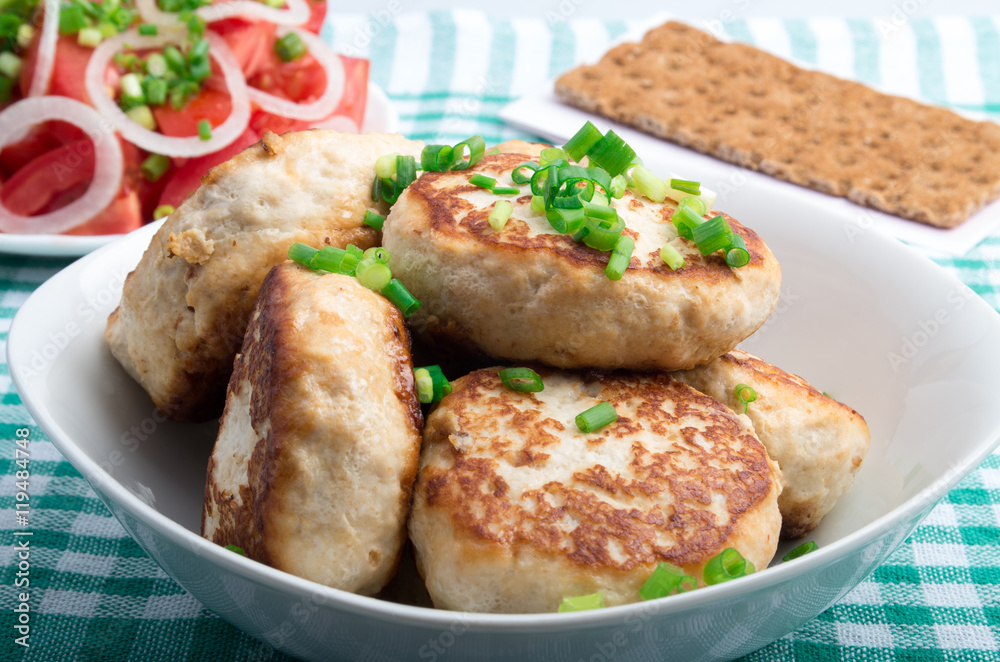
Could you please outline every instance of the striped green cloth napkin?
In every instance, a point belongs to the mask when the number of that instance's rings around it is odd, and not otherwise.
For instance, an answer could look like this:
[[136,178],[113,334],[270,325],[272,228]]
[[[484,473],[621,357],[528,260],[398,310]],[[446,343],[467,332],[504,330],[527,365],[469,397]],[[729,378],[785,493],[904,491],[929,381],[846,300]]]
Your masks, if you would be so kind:
[[[44,438],[12,389],[7,363],[0,363],[0,528],[5,535],[0,551],[0,633],[0,660],[286,660],[290,658],[245,635],[202,607],[163,573],[125,533],[81,477]],[[947,496],[886,563],[836,605],[795,632],[745,658],[754,662],[845,660],[1000,660],[1000,454],[994,454]],[[581,60],[596,58],[616,38],[639,25],[639,21],[574,20],[569,2],[522,19],[496,18],[474,11],[408,14],[393,0],[381,12],[368,16],[333,16],[323,35],[343,52],[371,57],[373,81],[387,92],[400,114],[400,131],[409,137],[452,142],[478,132],[489,142],[526,136],[497,120],[500,108]],[[733,21],[713,24],[733,37],[890,91],[969,111],[987,113],[1000,112],[1000,27],[992,18],[915,18],[901,12],[881,20]],[[14,548],[16,473],[14,443],[16,429],[31,427],[31,556],[29,576],[33,615],[28,649],[15,644],[18,557]],[[68,261],[0,255],[0,350],[4,350],[12,316],[31,292]],[[990,237],[963,258],[936,260],[999,309],[1000,236]]]

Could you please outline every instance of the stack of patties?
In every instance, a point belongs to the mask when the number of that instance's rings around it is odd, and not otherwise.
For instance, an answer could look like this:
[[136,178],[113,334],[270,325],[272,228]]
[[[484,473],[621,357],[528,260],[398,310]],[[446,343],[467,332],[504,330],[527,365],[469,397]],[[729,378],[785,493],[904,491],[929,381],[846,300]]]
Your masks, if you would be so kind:
[[[609,256],[554,230],[545,213],[532,209],[529,190],[513,198],[510,217],[499,232],[488,221],[499,196],[468,181],[476,173],[496,179],[496,187],[514,186],[511,173],[529,154],[497,154],[462,172],[426,172],[402,194],[383,226],[383,244],[392,256],[393,272],[423,304],[410,321],[416,335],[444,354],[457,348],[539,369],[544,390],[524,393],[504,386],[494,366],[460,378],[428,417],[409,527],[420,571],[436,607],[489,612],[546,612],[556,610],[563,599],[600,592],[607,605],[640,601],[639,589],[661,561],[676,566],[703,587],[705,563],[732,547],[759,570],[771,562],[783,525],[778,499],[787,477],[753,428],[758,422],[729,407],[724,392],[709,398],[664,371],[688,370],[683,379],[694,384],[700,367],[712,364],[760,327],[776,305],[780,284],[780,265],[757,234],[726,215],[729,225],[745,244],[749,260],[743,267],[729,267],[722,252],[704,255],[671,222],[677,203],[653,201],[630,190],[611,202],[636,247],[620,281],[605,275]],[[786,449],[795,473],[834,472],[829,489],[796,496],[797,520],[784,528],[790,536],[812,528],[849,484],[867,446],[867,430],[853,409],[840,408],[802,382],[801,389],[824,401],[819,415],[811,408],[792,421],[797,427],[771,436],[780,440],[851,412],[854,438],[844,441],[835,433],[808,441],[847,447],[845,453],[823,452],[816,464]],[[615,406],[618,420],[595,432],[581,432],[575,416],[602,400]],[[801,392],[776,390],[761,399],[795,408]],[[675,271],[660,256],[664,243],[673,247],[686,263]],[[767,420],[783,423],[780,413]]]

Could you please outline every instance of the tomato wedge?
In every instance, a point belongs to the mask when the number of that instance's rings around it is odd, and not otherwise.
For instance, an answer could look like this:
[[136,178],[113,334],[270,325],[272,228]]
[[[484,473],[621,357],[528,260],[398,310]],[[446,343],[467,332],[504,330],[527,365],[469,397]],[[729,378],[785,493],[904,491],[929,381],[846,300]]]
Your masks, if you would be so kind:
[[246,20],[241,18],[228,18],[211,23],[210,28],[224,39],[238,62],[246,78],[250,78],[267,67],[270,60],[269,51],[273,51],[273,44],[275,40],[276,26],[267,22]]
[[[50,87],[47,93],[53,95],[66,96],[90,105],[90,100],[85,88],[85,71],[93,49],[78,45],[76,35],[65,35],[58,38]],[[27,96],[35,66],[40,35],[40,29],[26,52],[20,73],[19,84],[22,95]]]
[[192,97],[182,109],[176,110],[168,103],[161,106],[155,106],[151,108],[161,133],[168,136],[175,137],[193,136],[198,134],[198,124],[203,119],[207,119],[213,128],[223,123],[231,113],[232,105],[229,94],[206,85],[198,94]]
[[319,35],[322,28],[327,10],[327,4],[326,0],[308,0],[310,7],[310,18],[305,25],[301,26],[305,29],[315,34]]

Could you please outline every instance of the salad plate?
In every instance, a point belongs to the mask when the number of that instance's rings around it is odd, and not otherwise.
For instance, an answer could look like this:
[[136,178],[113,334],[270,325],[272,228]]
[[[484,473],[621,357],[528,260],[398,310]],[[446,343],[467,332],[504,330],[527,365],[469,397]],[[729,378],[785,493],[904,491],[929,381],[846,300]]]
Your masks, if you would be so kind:
[[[0,232],[0,253],[65,258],[82,256],[121,237],[120,234],[85,236],[39,234],[8,234]],[[391,132],[396,131],[398,127],[398,116],[385,92],[376,84],[369,82],[365,112],[362,131]]]
[[580,613],[507,615],[449,612],[425,607],[397,582],[386,599],[362,597],[300,579],[235,554],[199,536],[206,462],[218,427],[213,423],[194,425],[167,421],[112,357],[102,337],[106,317],[117,305],[125,275],[133,268],[159,224],[148,225],[87,255],[39,287],[17,313],[7,339],[8,364],[16,389],[35,420],[140,545],[177,582],[210,609],[249,634],[289,654],[307,660],[493,659],[498,660],[725,660],[745,655],[799,628],[850,591],[891,554],[938,501],[1000,444],[1000,418],[995,407],[995,375],[1000,373],[1000,316],[962,283],[924,257],[881,233],[848,225],[809,195],[792,191],[782,197],[747,186],[739,197],[739,210],[724,208],[761,235],[782,263],[781,300],[769,321],[742,346],[849,404],[866,417],[872,434],[872,447],[853,488],[810,536],[820,549],[786,564],[780,557],[800,541],[783,542],[771,566],[743,579],[653,601]]

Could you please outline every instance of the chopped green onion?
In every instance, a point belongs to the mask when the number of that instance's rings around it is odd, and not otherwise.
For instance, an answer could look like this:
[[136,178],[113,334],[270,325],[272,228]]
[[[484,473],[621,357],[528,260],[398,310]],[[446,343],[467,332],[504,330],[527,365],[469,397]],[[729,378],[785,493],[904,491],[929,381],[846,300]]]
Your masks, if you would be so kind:
[[752,564],[746,561],[735,548],[726,548],[719,554],[711,558],[706,562],[703,572],[703,578],[706,584],[713,585],[748,575],[754,571]]
[[[352,245],[345,249],[329,246],[325,246],[312,256],[308,265],[314,269],[347,275],[354,275],[357,267],[362,258],[361,251]],[[349,250],[354,247],[354,251]]]
[[128,73],[121,77],[120,82],[122,94],[122,99],[135,100],[140,105],[145,102],[145,95],[143,91],[142,80],[139,74],[133,73]]
[[469,177],[469,183],[482,188],[492,190],[496,183],[496,179],[479,173],[476,173]]
[[673,213],[671,219],[679,235],[684,238],[691,239],[693,229],[706,221],[688,206],[683,207],[678,207]]
[[76,4],[60,3],[59,20],[59,34],[66,35],[74,34],[87,27],[87,21],[82,7]]
[[[529,183],[534,172],[538,170],[540,166],[532,162],[524,162],[513,169],[511,173],[511,178],[514,183],[518,185],[523,185]],[[525,174],[523,170],[529,170],[531,174]]]
[[154,182],[158,181],[166,172],[170,168],[171,162],[168,156],[160,154],[150,154],[142,163],[140,167],[140,172],[147,181]]
[[681,268],[685,265],[685,261],[682,255],[670,244],[664,244],[660,252],[660,256],[663,261],[670,269],[675,271]]
[[669,187],[674,190],[689,194],[693,196],[697,196],[701,195],[700,182],[689,180],[674,178],[670,178]]
[[393,177],[396,173],[397,153],[393,153],[379,156],[375,162],[375,170],[377,177],[384,179]]
[[704,255],[709,255],[719,250],[728,248],[732,243],[733,234],[730,226],[723,216],[719,215],[697,226],[692,229],[692,238],[700,252]]
[[158,29],[157,25],[153,24],[140,24],[138,27],[138,34],[145,36],[158,36]]
[[734,387],[734,393],[739,402],[744,405],[744,413],[748,412],[749,403],[756,401],[757,397],[757,394],[755,390],[747,384],[739,383]]
[[210,47],[209,42],[203,38],[199,38],[193,42],[187,55],[187,59],[189,63],[207,59]]
[[[451,170],[463,170],[471,168],[482,159],[485,151],[485,141],[481,136],[475,135],[455,145],[453,151]],[[468,159],[466,159],[465,149],[468,149]]]
[[818,545],[813,541],[809,541],[794,548],[782,557],[782,561],[785,562],[793,560],[818,549]]
[[[192,81],[200,82],[211,76],[211,66],[207,56],[199,59],[191,59],[189,67],[189,75]],[[201,43],[207,43],[203,39]]]
[[83,27],[77,33],[77,43],[82,46],[90,48],[95,48],[104,40],[105,36],[99,28]]
[[586,152],[591,163],[604,169],[612,177],[624,172],[632,162],[636,155],[633,149],[612,130],[610,130]]
[[[618,251],[624,254],[628,250],[622,270],[626,269],[634,249],[634,240],[622,236],[625,226],[624,219],[620,218],[614,208],[602,208],[610,210],[613,214],[608,221],[592,215],[588,208],[585,208],[585,216],[583,224],[579,231],[574,234],[574,240],[581,241],[586,245],[599,251]],[[619,250],[619,243],[622,238],[627,238],[628,242],[622,244]]]
[[283,8],[285,5],[285,0],[265,0],[265,3],[267,6],[279,9]]
[[491,227],[497,232],[501,231],[506,224],[513,210],[512,204],[506,200],[497,200],[494,205],[488,217],[488,221]]
[[416,162],[415,157],[408,155],[397,155],[395,168],[396,174],[396,179],[390,202],[394,202],[398,197],[416,178]]
[[295,242],[289,247],[288,254],[289,259],[308,267],[311,267],[311,261],[316,254],[320,251],[301,242]]
[[628,185],[628,177],[624,174],[620,174],[612,178],[610,185],[610,193],[613,198],[618,199],[622,198]]
[[518,392],[539,392],[543,390],[544,386],[541,378],[533,369],[522,367],[500,369],[498,373],[504,386]]
[[602,590],[595,593],[581,596],[564,598],[557,609],[559,613],[582,611],[604,608],[605,604]]
[[696,589],[697,585],[695,578],[686,574],[683,569],[668,563],[660,562],[649,578],[639,590],[640,597],[644,600],[656,599],[668,596],[675,592],[680,593]]
[[404,317],[408,317],[420,307],[420,303],[406,288],[397,278],[392,278],[387,286],[379,292],[400,309]]
[[620,280],[629,265],[635,246],[634,240],[630,237],[626,235],[622,235],[618,240],[614,247],[610,258],[605,270],[606,276],[612,280]]
[[440,172],[448,170],[452,162],[453,154],[453,148],[448,145],[426,145],[421,152],[421,168],[426,171],[435,171]]
[[546,217],[553,229],[562,234],[573,234],[580,230],[584,223],[585,219],[585,215],[582,209],[563,209],[553,208],[546,211]]
[[533,195],[530,202],[530,209],[537,213],[545,213],[545,209],[544,198],[538,195]]
[[165,217],[171,215],[175,210],[174,206],[168,205],[160,205],[154,209],[153,214],[153,219],[158,220]]
[[749,263],[749,253],[746,247],[744,239],[740,234],[733,232],[732,241],[729,248],[726,251],[726,263],[730,266],[736,268],[744,266]]
[[355,270],[355,276],[361,284],[370,289],[379,291],[388,285],[392,277],[391,271],[387,265],[374,257],[364,257],[358,264]]
[[646,197],[652,201],[658,203],[663,202],[667,194],[667,186],[666,182],[658,177],[651,171],[643,166],[639,165],[632,170],[631,176],[636,188]]
[[386,219],[379,214],[370,210],[366,210],[363,220],[363,223],[381,232]]
[[308,49],[300,36],[294,32],[290,32],[275,40],[274,45],[274,51],[283,62],[289,62],[300,59],[307,53]]
[[496,195],[516,195],[521,193],[520,189],[516,187],[505,187],[493,186],[492,192]]
[[593,146],[603,138],[603,135],[591,121],[587,121],[568,142],[563,146],[563,150],[567,153],[572,160],[579,162],[586,155]]
[[15,84],[14,80],[6,77],[0,76],[0,102],[7,102],[11,100],[13,91]]
[[133,121],[145,128],[151,131],[156,130],[157,124],[150,108],[146,105],[138,105],[126,111],[126,115]]
[[18,47],[22,49],[27,49],[33,40],[35,35],[35,29],[30,23],[23,23],[19,25],[16,34],[16,42]]
[[198,122],[198,134],[200,139],[204,141],[210,140],[212,136],[212,127],[210,123],[207,119],[203,119]]
[[229,551],[234,552],[242,556],[245,556],[245,552],[242,548],[238,546],[233,544],[229,544],[224,547]]
[[439,365],[432,365],[424,367],[416,368],[414,374],[419,403],[427,404],[441,400],[444,396],[453,392],[450,383],[444,375]]
[[383,264],[388,264],[390,260],[390,256],[388,250],[380,246],[379,246],[366,249],[363,254],[363,259],[367,259],[372,258]]
[[155,106],[163,105],[166,101],[168,88],[167,81],[161,78],[147,76],[143,81],[143,89],[148,104]]
[[679,201],[678,206],[687,206],[700,216],[704,216],[707,212],[706,205],[704,201],[699,197],[693,196],[688,196]]
[[0,52],[0,73],[9,78],[14,79],[18,78],[22,67],[22,59],[10,51]]
[[163,56],[170,70],[182,77],[187,75],[187,61],[181,52],[174,45],[167,45],[163,51]]
[[549,147],[541,150],[540,153],[540,161],[542,166],[561,161],[566,161],[568,157],[566,152],[557,147]]
[[577,415],[575,421],[577,426],[581,432],[588,433],[595,431],[617,421],[618,417],[613,405],[607,401],[603,401],[598,404]]

